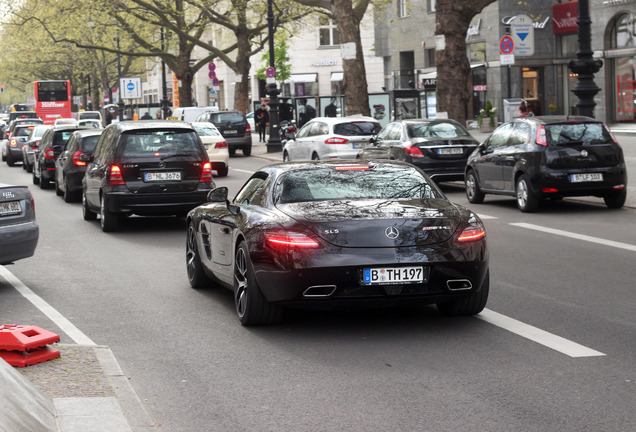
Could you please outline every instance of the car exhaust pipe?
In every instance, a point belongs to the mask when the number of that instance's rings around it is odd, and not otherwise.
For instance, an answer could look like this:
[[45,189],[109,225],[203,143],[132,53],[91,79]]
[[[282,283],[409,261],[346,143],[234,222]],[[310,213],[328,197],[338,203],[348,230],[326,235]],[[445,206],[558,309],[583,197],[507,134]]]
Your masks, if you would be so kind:
[[303,293],[303,297],[310,298],[322,298],[331,296],[335,292],[337,287],[334,285],[319,285],[317,286],[312,286],[306,289]]
[[447,286],[449,290],[454,291],[459,291],[468,290],[472,289],[472,284],[469,280],[465,279],[459,279],[455,280],[448,280],[447,282]]

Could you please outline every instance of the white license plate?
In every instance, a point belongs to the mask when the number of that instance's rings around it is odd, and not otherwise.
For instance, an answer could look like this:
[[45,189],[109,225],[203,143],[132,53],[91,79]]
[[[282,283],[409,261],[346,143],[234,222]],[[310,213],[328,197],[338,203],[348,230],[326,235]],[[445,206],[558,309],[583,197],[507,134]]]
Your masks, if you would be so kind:
[[228,134],[236,134],[239,132],[236,130],[226,130],[225,133]]
[[463,154],[463,148],[449,147],[451,148],[440,148],[437,150],[438,154],[443,155],[450,155]]
[[394,284],[417,283],[422,283],[425,279],[424,267],[389,267],[385,268],[363,268],[363,283],[367,285],[381,285]]
[[366,143],[362,142],[353,142],[352,144],[354,149],[362,149],[366,147]]
[[144,181],[148,182],[153,181],[181,181],[181,172],[160,172],[158,173],[144,173]]
[[603,181],[603,174],[601,173],[583,173],[579,174],[571,174],[570,177],[570,181],[574,183],[579,182],[596,182]]
[[15,201],[11,202],[6,202],[0,203],[0,216],[6,216],[10,215],[19,214],[22,212],[21,206],[19,201]]

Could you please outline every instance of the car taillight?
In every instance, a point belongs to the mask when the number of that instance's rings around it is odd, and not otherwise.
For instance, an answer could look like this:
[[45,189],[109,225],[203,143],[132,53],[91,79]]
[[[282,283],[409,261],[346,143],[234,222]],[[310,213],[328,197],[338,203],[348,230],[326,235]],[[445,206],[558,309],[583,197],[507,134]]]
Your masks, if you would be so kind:
[[18,142],[14,139],[11,139],[10,142],[10,146],[12,147],[16,147],[17,143]]
[[269,233],[264,235],[268,244],[274,247],[281,248],[316,248],[320,246],[318,242],[310,237],[301,233]]
[[55,156],[52,148],[47,148],[44,153],[45,159],[47,159],[51,160],[55,158]]
[[112,185],[124,185],[125,183],[122,176],[121,169],[116,165],[111,165],[109,179],[109,184]]
[[85,166],[86,164],[86,163],[80,160],[80,156],[85,153],[78,150],[72,156],[72,160],[75,165],[80,166]]
[[227,148],[228,146],[226,142],[224,141],[216,143],[214,148],[218,149]]
[[536,137],[536,144],[544,146],[547,146],[546,134],[545,127],[543,126],[539,126]]
[[35,142],[31,144],[31,149],[35,149],[38,148],[39,144],[39,141],[35,141]]
[[332,137],[325,140],[325,144],[346,144],[348,141],[348,139],[336,137]]
[[207,162],[203,164],[203,166],[202,171],[200,179],[200,183],[207,183],[212,182],[212,174],[211,163]]
[[423,158],[424,156],[419,148],[418,148],[414,146],[406,146],[404,149],[407,155],[413,158]]
[[479,240],[486,236],[486,232],[484,227],[481,221],[473,214],[469,220],[467,225],[459,235],[457,238],[457,242],[464,243],[471,242]]
[[245,133],[247,134],[251,134],[251,128],[249,124],[247,124],[246,127]]

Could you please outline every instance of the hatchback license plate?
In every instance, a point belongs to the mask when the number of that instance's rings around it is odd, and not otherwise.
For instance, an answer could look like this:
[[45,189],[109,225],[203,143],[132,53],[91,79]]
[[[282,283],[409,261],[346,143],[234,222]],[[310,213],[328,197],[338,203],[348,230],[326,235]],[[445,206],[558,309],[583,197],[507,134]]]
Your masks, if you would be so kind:
[[19,201],[14,201],[10,202],[6,202],[0,203],[0,216],[6,216],[10,215],[19,214],[22,212],[21,206]]
[[583,173],[579,174],[571,174],[570,176],[570,180],[572,183],[585,182],[596,182],[603,181],[603,174],[601,173]]
[[362,149],[366,147],[366,143],[362,142],[353,142],[352,145],[353,148],[356,149]]
[[239,132],[236,130],[225,130],[225,133],[228,134],[236,134]]
[[452,155],[463,154],[463,148],[456,148],[450,147],[452,148],[439,148],[437,151],[438,154],[443,155]]
[[396,267],[374,268],[363,268],[363,284],[368,285],[410,284],[426,282],[425,268],[421,267]]
[[144,174],[144,181],[148,182],[155,181],[181,181],[181,172],[162,172],[154,173],[150,172]]

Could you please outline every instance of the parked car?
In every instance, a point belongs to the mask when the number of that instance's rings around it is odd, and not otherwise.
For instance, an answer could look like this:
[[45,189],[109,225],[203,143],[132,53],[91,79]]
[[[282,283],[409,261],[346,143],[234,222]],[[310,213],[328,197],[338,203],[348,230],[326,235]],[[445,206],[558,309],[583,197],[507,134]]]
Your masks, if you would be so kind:
[[196,121],[201,115],[207,112],[219,112],[218,107],[205,106],[203,107],[191,107],[175,108],[172,114],[167,120],[177,120],[181,121],[190,122]]
[[65,148],[60,155],[55,161],[55,191],[58,196],[63,196],[65,202],[71,202],[79,200],[81,196],[82,184],[86,169],[86,162],[79,159],[83,154],[92,155],[103,129],[93,129],[77,130],[70,135]]
[[484,143],[480,144],[469,158],[465,173],[466,193],[470,203],[482,203],[486,193],[515,196],[520,210],[524,212],[535,212],[541,200],[590,195],[602,197],[609,208],[620,208],[625,204],[627,187],[627,172],[622,149],[605,124],[592,118],[580,116],[538,116],[520,118],[502,125],[493,132]]
[[101,127],[103,127],[103,120],[102,115],[100,111],[81,111],[77,113],[76,118],[78,124],[82,121],[86,120],[90,120],[97,121],[100,123]]
[[33,256],[39,239],[39,227],[36,219],[34,203],[34,199],[27,186],[0,184],[0,265],[10,264],[18,260]]
[[23,154],[22,149],[35,125],[23,124],[15,127],[8,139],[6,143],[7,148],[6,161],[8,166],[14,166],[16,162],[23,162]]
[[77,122],[76,119],[72,118],[59,118],[55,119],[54,124],[56,126],[60,125],[77,126]]
[[256,130],[254,116],[254,112],[249,112],[251,113],[246,114],[246,118],[250,126],[251,130]]
[[370,117],[362,116],[338,117],[317,117],[312,119],[299,129],[295,137],[286,142],[283,148],[283,161],[292,161],[321,160],[332,159],[356,159],[361,150],[368,145],[372,137],[376,135],[381,129],[380,122]]
[[47,129],[50,128],[50,125],[39,124],[35,125],[27,139],[26,144],[22,147],[23,157],[23,168],[29,173],[31,173],[33,169],[34,159],[34,153],[37,148],[42,137]]
[[47,189],[55,179],[55,159],[62,153],[71,134],[76,131],[78,127],[63,125],[53,126],[49,128],[44,134],[37,148],[34,152],[34,162],[32,174],[32,178],[33,184],[39,184],[42,189]]
[[364,159],[373,159],[378,158],[399,160],[411,163],[421,168],[435,181],[449,181],[464,180],[464,174],[467,158],[480,143],[456,121],[448,119],[411,119],[396,121],[388,124],[373,138],[372,143],[361,151],[360,157]]
[[229,168],[229,152],[227,143],[225,139],[213,124],[209,122],[191,122],[192,125],[201,139],[209,158],[213,171],[214,169],[219,177],[223,177],[227,176]]
[[229,152],[230,156],[234,155],[237,149],[241,149],[245,156],[250,156],[252,148],[252,139],[251,137],[252,129],[249,124],[244,113],[240,111],[223,111],[219,112],[206,112],[200,115],[196,121],[201,121],[213,123],[225,139],[228,145]]
[[11,111],[9,115],[9,121],[17,120],[18,119],[25,119],[29,118],[34,119],[40,119],[35,111]]
[[233,200],[228,200],[228,190],[225,186],[212,191],[208,203],[191,211],[187,218],[186,266],[189,283],[195,288],[205,288],[216,282],[233,291],[237,316],[243,325],[269,324],[280,320],[282,307],[295,306],[323,308],[362,305],[417,304],[436,304],[439,311],[447,315],[473,315],[482,311],[487,301],[489,289],[488,254],[485,229],[478,216],[468,209],[450,202],[428,176],[416,166],[396,161],[337,161],[273,164],[260,169],[244,185]]
[[93,155],[81,155],[80,160],[88,164],[83,182],[82,197],[83,216],[85,220],[95,220],[99,213],[101,226],[104,232],[116,230],[121,217],[129,215],[182,215],[206,201],[207,195],[214,186],[211,165],[205,149],[194,128],[189,123],[166,120],[128,121],[114,123],[105,128],[99,139]]

